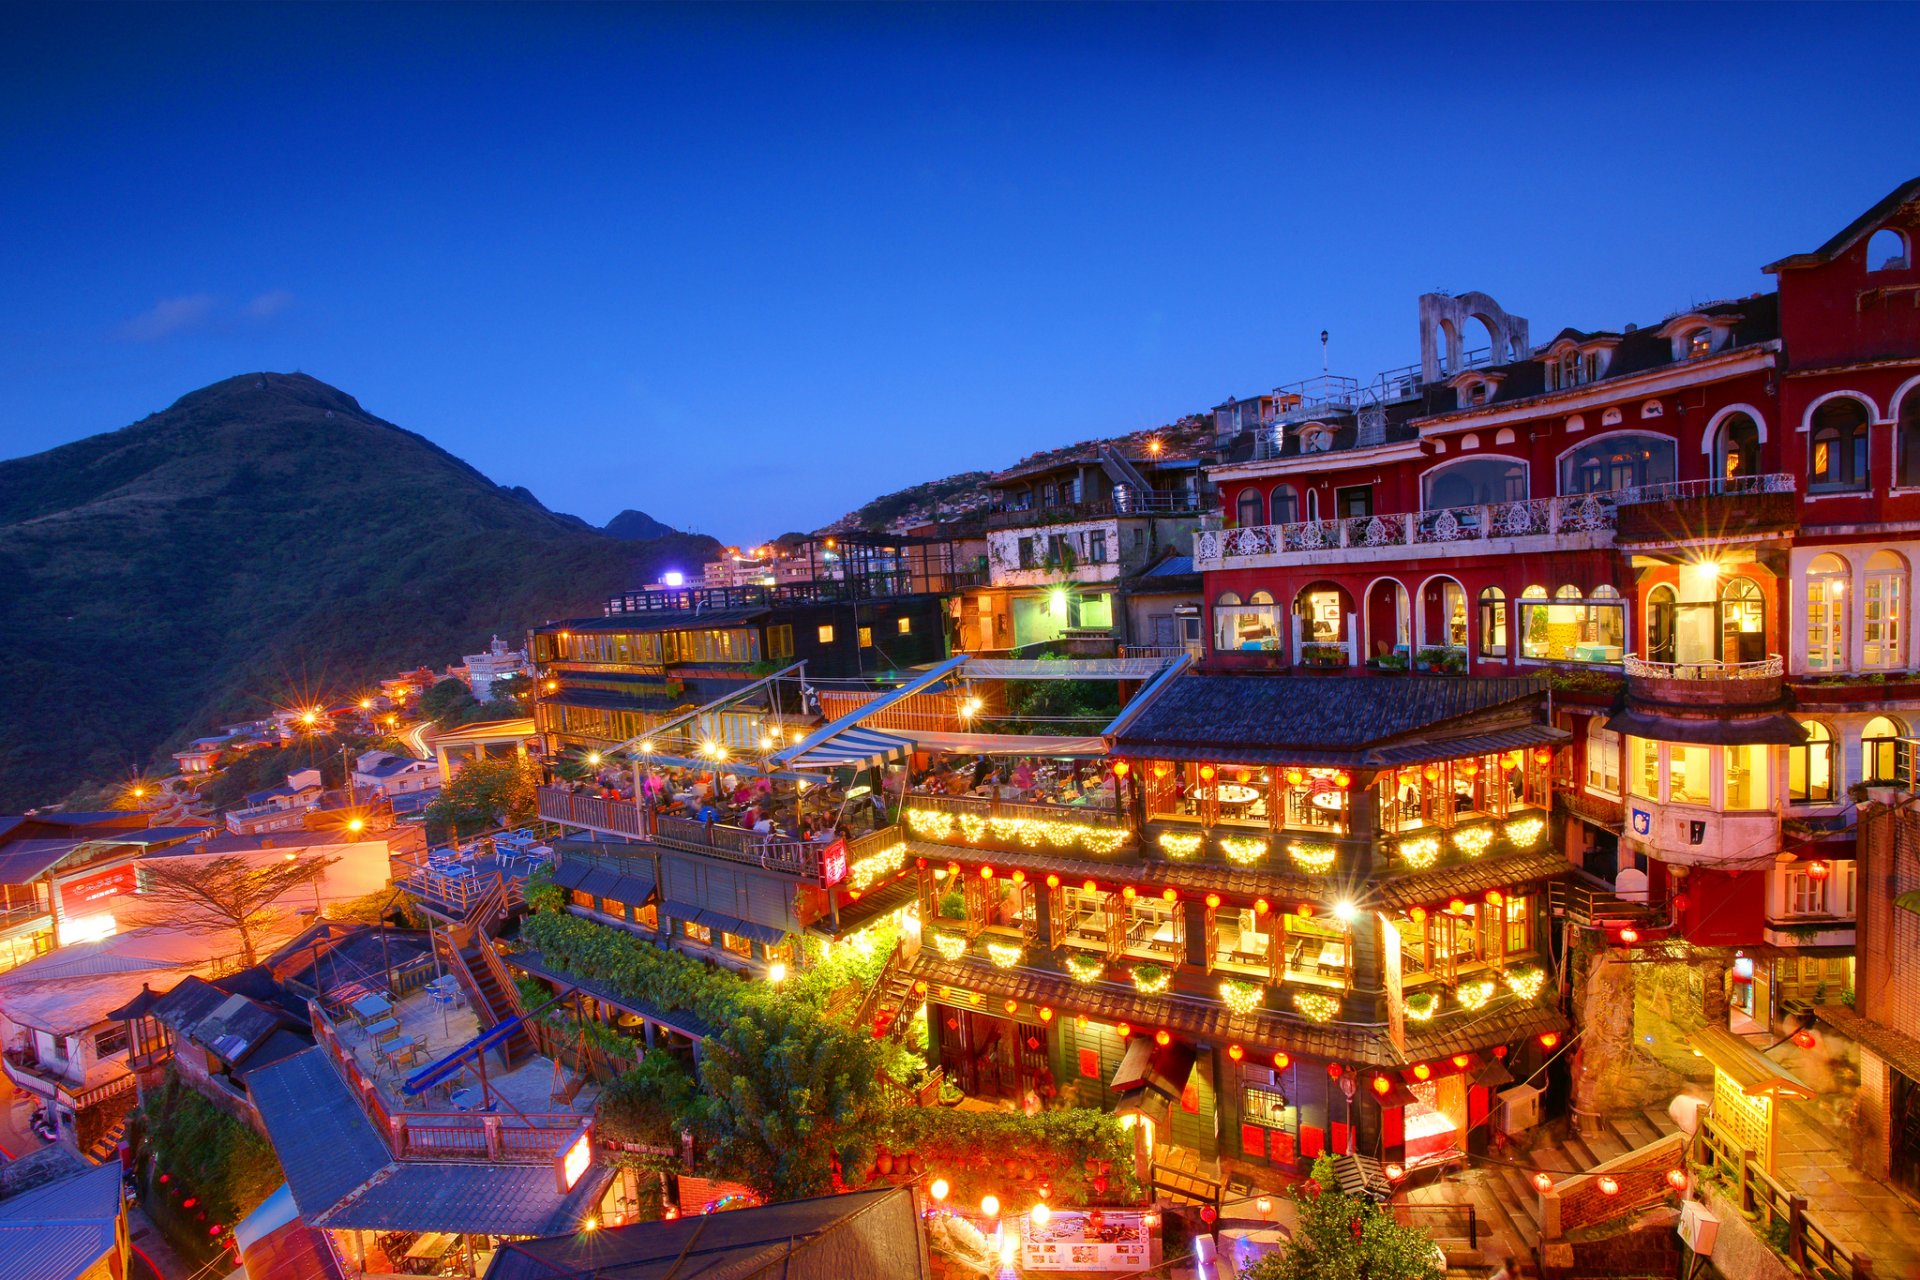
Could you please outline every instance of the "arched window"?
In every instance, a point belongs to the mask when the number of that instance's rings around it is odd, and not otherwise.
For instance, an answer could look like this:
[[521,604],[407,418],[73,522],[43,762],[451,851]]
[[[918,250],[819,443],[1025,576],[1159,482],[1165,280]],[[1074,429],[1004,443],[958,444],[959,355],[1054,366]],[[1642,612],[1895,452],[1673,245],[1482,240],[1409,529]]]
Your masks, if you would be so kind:
[[1847,563],[1836,555],[1824,554],[1815,558],[1809,566],[1806,581],[1806,603],[1807,669],[1811,672],[1831,673],[1849,670],[1845,623],[1847,582],[1850,575]]
[[1429,579],[1421,589],[1419,640],[1423,648],[1452,648],[1464,652],[1467,646],[1467,612],[1465,592],[1458,582],[1450,578]]
[[1236,504],[1236,522],[1240,527],[1247,528],[1259,526],[1265,523],[1264,503],[1258,489],[1248,488],[1241,491]]
[[1690,331],[1685,338],[1685,354],[1688,359],[1700,357],[1711,353],[1713,349],[1713,331],[1709,328],[1703,327]]
[[1807,733],[1806,743],[1789,748],[1789,797],[1792,802],[1804,804],[1825,804],[1834,801],[1836,781],[1833,768],[1833,735],[1826,726],[1815,720],[1802,724]]
[[1863,666],[1870,668],[1900,668],[1905,666],[1904,609],[1907,569],[1905,561],[1895,552],[1880,550],[1873,553],[1865,568],[1861,596],[1862,612]]
[[1764,595],[1758,583],[1742,574],[1728,577],[1722,584],[1719,601],[1720,623],[1720,661],[1728,663],[1760,663],[1766,659],[1768,646]]
[[1892,782],[1895,778],[1896,741],[1904,731],[1892,718],[1878,716],[1868,721],[1862,732],[1862,780],[1868,782]]
[[1271,522],[1277,525],[1293,523],[1299,520],[1297,496],[1293,488],[1284,484],[1275,487],[1271,493]]
[[1544,588],[1532,586],[1524,593],[1520,611],[1522,656],[1531,659],[1564,662],[1620,664],[1625,652],[1625,603],[1615,591],[1584,596],[1578,587],[1565,584],[1554,593],[1552,604],[1547,602]]
[[1554,598],[1560,600],[1578,600],[1583,598],[1583,594],[1579,588],[1569,584],[1564,584],[1554,592]]
[[1564,454],[1560,464],[1560,492],[1564,495],[1608,492],[1625,488],[1670,483],[1677,476],[1677,447],[1673,438],[1645,433],[1618,433],[1582,445]]
[[1276,613],[1270,594],[1255,591],[1250,601],[1243,603],[1239,595],[1230,591],[1218,596],[1214,609],[1214,648],[1218,652],[1276,650],[1281,647]]
[[1867,488],[1870,482],[1868,459],[1868,411],[1862,402],[1849,398],[1839,398],[1822,403],[1812,414],[1809,450],[1809,489],[1830,491]]
[[1309,486],[1306,493],[1305,518],[1309,521],[1316,521],[1320,519],[1320,507],[1317,490]]
[[1423,509],[1429,511],[1522,500],[1528,496],[1526,467],[1524,463],[1510,458],[1484,457],[1463,460],[1433,468],[1422,477]]
[[1867,270],[1871,272],[1906,269],[1911,266],[1911,258],[1907,242],[1901,232],[1891,228],[1884,228],[1872,234],[1867,247]]
[[1896,431],[1897,449],[1897,484],[1903,487],[1920,487],[1920,383],[1908,389],[1900,405]]
[[1677,593],[1672,585],[1662,584],[1653,588],[1647,596],[1646,613],[1647,656],[1650,661],[1670,664],[1676,662]]
[[1294,611],[1302,620],[1303,637],[1307,643],[1333,644],[1345,642],[1348,636],[1348,615],[1352,610],[1351,601],[1346,591],[1332,582],[1316,582],[1302,589],[1295,599]]
[[1760,469],[1759,430],[1757,423],[1747,414],[1742,412],[1730,415],[1719,427],[1715,444],[1715,466],[1717,476],[1729,480],[1758,474]]
[[1587,788],[1615,796],[1620,795],[1621,765],[1620,753],[1621,738],[1618,733],[1606,728],[1604,715],[1589,718],[1585,746]]
[[1479,654],[1485,658],[1506,658],[1508,654],[1508,623],[1507,604],[1503,591],[1497,587],[1487,587],[1479,594]]

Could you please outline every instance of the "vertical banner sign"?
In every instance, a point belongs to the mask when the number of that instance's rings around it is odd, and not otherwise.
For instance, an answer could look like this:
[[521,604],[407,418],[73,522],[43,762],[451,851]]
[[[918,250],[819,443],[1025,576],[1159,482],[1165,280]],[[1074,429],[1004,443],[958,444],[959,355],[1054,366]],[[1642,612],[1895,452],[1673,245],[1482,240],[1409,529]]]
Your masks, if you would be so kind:
[[821,856],[821,880],[823,887],[830,888],[839,883],[845,878],[847,871],[848,853],[845,841],[837,838],[823,850]]
[[1405,1047],[1405,1015],[1402,970],[1401,940],[1397,926],[1383,913],[1379,913],[1382,931],[1382,966],[1387,1000],[1388,1030],[1390,1041],[1396,1051],[1404,1055]]

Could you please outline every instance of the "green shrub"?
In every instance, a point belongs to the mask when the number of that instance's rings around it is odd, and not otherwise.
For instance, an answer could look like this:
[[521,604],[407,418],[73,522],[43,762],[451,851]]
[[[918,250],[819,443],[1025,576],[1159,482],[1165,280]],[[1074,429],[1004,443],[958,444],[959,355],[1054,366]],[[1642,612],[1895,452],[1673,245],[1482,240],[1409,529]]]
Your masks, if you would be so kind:
[[142,1108],[143,1131],[157,1169],[190,1190],[206,1207],[210,1220],[231,1226],[265,1200],[284,1179],[273,1149],[249,1127],[223,1113],[170,1070],[159,1088],[149,1093]]

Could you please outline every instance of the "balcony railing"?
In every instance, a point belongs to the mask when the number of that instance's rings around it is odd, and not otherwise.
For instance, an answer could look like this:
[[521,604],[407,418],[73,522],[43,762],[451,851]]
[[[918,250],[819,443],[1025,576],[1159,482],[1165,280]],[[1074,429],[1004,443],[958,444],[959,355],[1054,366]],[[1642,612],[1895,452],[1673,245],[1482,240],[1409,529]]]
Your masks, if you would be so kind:
[[1782,656],[1776,654],[1759,661],[1742,663],[1706,662],[1672,663],[1651,661],[1627,654],[1623,660],[1625,671],[1629,677],[1671,680],[1780,680],[1785,672]]
[[1416,554],[1429,547],[1451,552],[1460,544],[1499,542],[1531,537],[1583,534],[1611,535],[1615,522],[1613,494],[1566,496],[1411,513],[1397,513],[1203,531],[1195,534],[1194,557],[1197,569],[1219,568],[1233,560],[1293,554],[1312,554],[1344,548],[1414,550]]
[[733,826],[670,816],[659,816],[655,820],[654,842],[726,860],[760,866],[765,869],[816,879],[820,873],[821,844],[769,836]]
[[609,800],[601,797],[575,794],[559,787],[538,788],[538,813],[542,819],[604,832],[640,838],[648,834],[645,811],[630,800]]
[[1624,506],[1663,502],[1688,501],[1703,498],[1789,493],[1796,492],[1796,480],[1792,474],[1775,473],[1672,482],[1628,487],[1614,491],[1613,497],[1616,504]]
[[309,1002],[314,1036],[396,1159],[523,1164],[551,1164],[580,1134],[589,1117],[574,1113],[514,1112],[513,1116],[460,1112],[444,1113],[397,1110],[390,1105],[377,1080],[370,1077],[316,1004]]

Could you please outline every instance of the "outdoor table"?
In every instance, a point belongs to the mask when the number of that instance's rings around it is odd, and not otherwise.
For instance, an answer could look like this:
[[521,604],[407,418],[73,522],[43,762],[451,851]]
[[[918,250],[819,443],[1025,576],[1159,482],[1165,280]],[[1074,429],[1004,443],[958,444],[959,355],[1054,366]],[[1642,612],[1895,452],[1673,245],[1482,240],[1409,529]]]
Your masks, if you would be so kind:
[[379,1019],[390,1013],[393,1006],[385,997],[377,993],[370,993],[354,1001],[350,1006],[353,1013],[363,1023],[373,1019]]
[[1343,793],[1336,791],[1326,791],[1309,796],[1310,802],[1314,807],[1330,812],[1339,812],[1343,806]]
[[366,1030],[371,1038],[377,1042],[386,1037],[397,1033],[400,1029],[400,1024],[397,1018],[389,1016],[367,1026]]
[[429,1232],[420,1236],[406,1252],[405,1257],[409,1259],[422,1259],[430,1261],[437,1261],[446,1255],[458,1241],[454,1234],[442,1232]]

